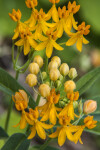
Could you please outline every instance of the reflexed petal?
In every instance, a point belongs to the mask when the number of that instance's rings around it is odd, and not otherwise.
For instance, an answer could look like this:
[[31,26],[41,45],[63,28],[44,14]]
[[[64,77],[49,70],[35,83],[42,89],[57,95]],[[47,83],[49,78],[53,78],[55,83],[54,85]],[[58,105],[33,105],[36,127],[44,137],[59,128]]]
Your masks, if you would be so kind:
[[49,39],[41,34],[38,36],[38,39],[41,41],[47,41],[45,40]]
[[48,42],[47,46],[46,47],[46,54],[48,58],[50,58],[52,54],[53,50],[53,46],[51,42],[52,41]]
[[84,44],[88,44],[90,42],[88,40],[83,37],[83,42]]
[[44,22],[46,26],[50,27],[51,28],[56,26],[56,23],[50,23]]
[[28,40],[24,41],[24,55],[27,55],[29,53],[30,49],[30,45]]
[[41,23],[42,32],[43,31],[45,35],[46,33],[48,29],[48,28],[44,22],[43,20]]
[[73,28],[77,30],[78,29],[77,24],[77,23],[72,15],[72,20]]
[[36,46],[35,50],[39,50],[37,51],[42,50],[46,47],[47,43],[47,41],[43,42],[41,42],[41,43],[37,45],[39,46]]
[[72,36],[66,43],[67,46],[71,46],[76,43],[76,42],[78,38],[77,36]]
[[79,51],[81,52],[82,50],[82,46],[83,38],[83,34],[82,36],[78,38],[76,46]]
[[[52,124],[56,124],[56,111],[55,106],[52,106],[51,110],[50,111],[49,117],[50,121]],[[54,104],[53,103],[53,105],[54,105]]]
[[27,123],[25,117],[25,115],[22,111],[22,114],[20,122],[20,129],[24,129],[25,128]]
[[36,133],[36,131],[35,127],[33,127],[29,130],[31,130],[31,132],[27,139],[31,139],[35,137]]
[[59,37],[60,38],[63,34],[63,23],[61,22],[59,22],[57,30],[58,32],[57,33],[57,37]]
[[67,27],[69,31],[71,31],[72,25],[72,18],[73,14],[70,14],[67,19],[66,24]]
[[63,47],[62,47],[53,40],[52,41],[52,45],[58,50],[63,50]]
[[36,124],[36,129],[38,136],[42,139],[46,139],[46,135],[45,131],[39,122],[39,120]]
[[52,8],[52,19],[56,22],[58,22],[59,21],[58,12],[55,5],[53,5]]
[[15,44],[15,45],[20,46],[24,45],[24,39],[22,39],[18,40]]
[[50,138],[54,138],[58,137],[59,131],[59,127],[55,132],[49,135]]
[[40,122],[41,126],[45,129],[49,129],[53,127],[53,125],[51,125]]
[[31,38],[28,38],[30,45],[34,48],[36,48],[37,44],[37,42],[34,42],[36,41]]
[[12,38],[12,40],[17,39],[19,35],[19,31],[17,30],[16,30]]
[[45,121],[49,119],[49,108],[45,113],[40,121]]
[[20,121],[18,124],[12,126],[14,127],[18,127],[20,125]]
[[59,133],[58,138],[58,143],[61,147],[65,142],[66,138],[66,132],[64,128],[62,128]]

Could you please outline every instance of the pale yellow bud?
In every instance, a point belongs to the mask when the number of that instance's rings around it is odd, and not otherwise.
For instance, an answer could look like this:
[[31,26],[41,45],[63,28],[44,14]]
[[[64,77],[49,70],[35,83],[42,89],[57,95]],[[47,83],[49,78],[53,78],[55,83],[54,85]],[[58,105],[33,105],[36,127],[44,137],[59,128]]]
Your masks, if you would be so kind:
[[43,67],[43,58],[41,56],[37,55],[38,56],[35,56],[33,61],[37,63],[41,69],[42,65]]
[[53,61],[57,62],[58,66],[62,65],[61,64],[61,59],[57,56],[55,56],[50,60]]
[[93,112],[97,109],[97,102],[93,100],[88,100],[84,102],[83,110],[84,114],[89,114]]
[[60,69],[60,73],[64,76],[66,76],[69,72],[69,67],[66,63],[62,63],[64,64],[61,64]]
[[34,62],[30,64],[29,67],[29,72],[33,74],[37,75],[40,70],[39,65],[36,63]]
[[54,69],[50,70],[50,71],[49,75],[51,80],[54,81],[55,81],[59,78],[60,74],[59,70],[57,69]]
[[49,85],[45,84],[41,84],[39,87],[39,91],[41,95],[41,96],[46,97],[48,97],[50,94],[50,89]]
[[70,69],[68,74],[69,78],[73,79],[77,77],[77,72],[75,68],[72,68]]
[[58,66],[57,62],[53,61],[51,61],[48,66],[48,70],[50,71],[52,69],[57,69],[58,67]]
[[44,81],[47,77],[47,73],[46,72],[42,72],[42,77]]
[[73,92],[73,91],[76,87],[76,83],[75,85],[74,81],[70,80],[68,81],[66,81],[64,85],[64,89],[66,93],[68,93]]
[[26,83],[31,87],[35,87],[33,86],[37,85],[37,76],[33,74],[28,74],[28,76],[26,78]]

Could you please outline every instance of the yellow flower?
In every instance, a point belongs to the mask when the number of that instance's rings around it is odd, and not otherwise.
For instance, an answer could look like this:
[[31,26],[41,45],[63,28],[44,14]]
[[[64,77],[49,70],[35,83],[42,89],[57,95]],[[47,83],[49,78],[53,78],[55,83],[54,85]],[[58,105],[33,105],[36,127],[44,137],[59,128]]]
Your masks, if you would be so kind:
[[41,36],[38,38],[42,41],[44,41],[39,44],[38,43],[37,47],[34,49],[39,51],[44,49],[45,47],[46,49],[46,54],[48,58],[50,58],[52,54],[53,50],[53,47],[58,50],[63,50],[63,49],[60,45],[56,43],[57,35],[57,31],[56,30],[55,32],[51,29],[46,32],[47,37]]
[[88,127],[86,128],[91,129],[95,127],[96,127],[96,123],[98,122],[93,120],[93,116],[88,116],[84,119],[85,127]]
[[[76,4],[75,0],[71,5],[71,2],[68,3],[68,15],[66,23],[66,26],[69,30],[70,31],[72,27],[73,26],[77,31],[77,22],[75,22],[75,20],[73,16],[73,15],[79,11],[80,7],[80,5],[76,5]],[[66,31],[67,33],[67,30]]]
[[21,38],[21,39],[16,42],[15,45],[20,46],[24,46],[24,55],[27,55],[30,51],[30,47],[31,45],[34,49],[37,45],[38,44],[34,41],[36,40],[33,40],[33,36],[31,32],[30,32],[28,28],[27,28],[22,31],[21,32],[21,36],[20,34]]
[[[58,137],[58,144],[61,146],[65,143],[66,137],[71,141],[76,142],[76,138],[78,137],[79,138],[76,134],[76,136],[73,136],[77,133],[74,133],[78,131],[82,128],[83,130],[84,128],[80,126],[75,126],[70,124],[70,120],[71,122],[70,118],[65,115],[60,115],[59,118],[59,123],[61,126],[62,127],[58,127],[56,131],[50,135],[49,136],[50,138],[54,138]],[[80,141],[82,140],[80,139],[79,139]]]
[[20,129],[24,129],[25,128],[27,123],[25,117],[25,110],[28,106],[28,104],[29,100],[27,95],[25,91],[23,90],[19,90],[19,92],[16,92],[14,97],[13,95],[12,98],[15,104],[15,106],[18,111],[22,111],[22,114],[20,122],[16,125],[13,127],[16,127],[20,125]]
[[42,117],[41,121],[45,121],[49,119],[52,124],[56,124],[57,111],[61,111],[61,108],[58,108],[54,105],[58,103],[60,96],[60,94],[58,94],[56,95],[55,89],[52,89],[50,95],[51,96],[48,96],[47,100],[48,100],[43,106],[39,106],[38,109],[41,110],[40,116]]
[[25,2],[27,7],[29,8],[33,8],[32,9],[38,5],[38,4],[37,0],[26,0]]
[[41,139],[46,139],[46,133],[44,129],[49,129],[53,127],[53,125],[49,125],[41,122],[42,121],[38,121],[39,113],[36,107],[35,110],[31,109],[29,109],[29,113],[26,113],[26,117],[25,115],[27,122],[31,125],[33,126],[30,128],[31,132],[29,136],[28,135],[28,139],[30,139],[34,138],[35,134],[36,136],[36,131],[38,135]]
[[74,116],[78,117],[74,112],[73,101],[74,101],[78,100],[79,96],[79,92],[77,91],[78,92],[67,93],[67,98],[70,99],[69,105],[68,103],[59,114],[60,115],[65,114],[72,120],[74,120]]
[[52,16],[52,18],[54,22],[58,22],[59,20],[57,9],[55,4],[58,3],[59,3],[60,0],[48,0],[52,3],[53,3],[52,7],[51,8],[48,12],[46,16],[48,19],[49,20]]
[[21,12],[18,8],[17,12],[14,8],[12,11],[12,15],[10,12],[9,15],[13,21],[18,22],[21,18]]
[[66,43],[67,46],[70,46],[76,43],[77,50],[78,49],[81,53],[82,49],[82,43],[87,44],[89,43],[89,41],[85,39],[83,35],[85,35],[89,34],[90,30],[89,32],[90,25],[85,26],[85,22],[81,22],[83,23],[77,27],[79,28],[76,30],[79,30],[75,33],[71,33],[70,36],[71,37]]
[[39,39],[37,38],[41,36],[40,35],[42,34],[42,31],[45,35],[48,29],[48,27],[54,27],[55,25],[55,23],[47,23],[46,21],[48,20],[45,13],[41,7],[40,11],[39,11],[35,9],[32,11],[32,14],[29,20],[26,22],[24,23],[28,23],[31,30],[31,31],[35,31],[34,36],[35,39]]

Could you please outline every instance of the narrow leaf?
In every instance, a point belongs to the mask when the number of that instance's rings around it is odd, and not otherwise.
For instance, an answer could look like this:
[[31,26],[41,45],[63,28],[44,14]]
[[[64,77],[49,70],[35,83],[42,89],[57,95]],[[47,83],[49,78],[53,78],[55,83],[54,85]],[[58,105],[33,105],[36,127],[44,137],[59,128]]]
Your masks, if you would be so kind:
[[6,133],[2,127],[0,127],[0,139],[7,138],[8,138],[8,134]]

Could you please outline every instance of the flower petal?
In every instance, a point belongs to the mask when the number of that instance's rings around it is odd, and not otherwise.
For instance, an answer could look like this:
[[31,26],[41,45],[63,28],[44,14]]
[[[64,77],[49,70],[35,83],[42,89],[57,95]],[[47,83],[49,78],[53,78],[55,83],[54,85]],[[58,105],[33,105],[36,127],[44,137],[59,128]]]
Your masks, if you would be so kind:
[[36,41],[31,38],[28,38],[30,46],[31,45],[34,49],[37,45],[37,42],[34,42]]
[[90,42],[88,40],[83,37],[83,42],[84,44],[88,44]]
[[27,122],[26,121],[24,112],[22,112],[22,114],[20,122],[20,129],[24,129],[26,126]]
[[58,137],[59,131],[59,127],[55,132],[49,135],[50,138],[54,138]]
[[47,46],[46,47],[46,54],[48,58],[50,58],[52,54],[53,50],[53,46],[51,42],[52,41],[48,42]]
[[46,139],[46,135],[45,131],[41,125],[39,121],[37,121],[36,125],[36,129],[38,136],[42,139]]
[[22,39],[18,40],[15,44],[15,45],[20,46],[24,45],[24,39]]
[[50,111],[49,117],[50,121],[52,124],[56,124],[56,109],[53,103],[52,106],[52,107]]
[[27,55],[29,53],[30,49],[30,45],[28,40],[25,40],[24,43],[24,55]]
[[59,133],[58,138],[58,143],[61,147],[65,142],[66,138],[66,132],[64,128],[62,128]]
[[53,125],[51,125],[40,122],[41,126],[45,129],[49,129],[53,127]]
[[63,34],[63,23],[60,21],[58,25],[57,32],[58,30],[57,34],[57,38],[58,36],[60,38]]
[[76,42],[78,38],[77,36],[72,36],[66,43],[67,46],[71,46],[76,43]]
[[56,7],[55,4],[54,4],[51,9],[52,9],[52,18],[54,22],[58,22],[59,21],[58,12]]
[[62,47],[53,40],[52,41],[52,45],[58,50],[63,50],[63,47]]
[[39,50],[38,51],[42,50],[46,47],[47,43],[47,41],[43,42],[42,42],[36,46],[35,50]]
[[77,48],[81,53],[82,49],[82,45],[83,39],[83,35],[81,36],[77,39],[77,43],[76,46]]
[[31,127],[33,128],[30,128],[31,132],[27,139],[31,139],[35,137],[36,133],[36,131],[35,127]]

